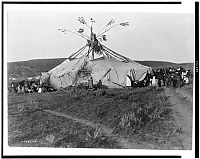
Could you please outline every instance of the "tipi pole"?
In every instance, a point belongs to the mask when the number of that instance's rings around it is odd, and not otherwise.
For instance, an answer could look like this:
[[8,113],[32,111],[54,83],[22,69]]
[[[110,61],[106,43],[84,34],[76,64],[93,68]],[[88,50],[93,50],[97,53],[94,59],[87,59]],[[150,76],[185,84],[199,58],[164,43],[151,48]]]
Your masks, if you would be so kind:
[[70,56],[68,59],[70,60],[73,59],[81,53],[88,45],[87,44],[81,48],[77,51],[71,55]]
[[66,33],[66,31],[81,37],[87,40],[90,40],[88,39],[89,37],[83,34],[81,35],[77,33],[67,29],[63,29],[59,28],[58,30],[62,30],[60,31],[63,32],[65,35]]
[[111,57],[114,56],[116,58],[120,59],[124,61],[125,59],[118,56],[112,53],[107,50],[104,51],[108,53],[107,54],[111,56]]
[[103,48],[104,48],[111,52],[120,58],[126,60],[127,61],[131,61],[129,59],[117,53],[103,45],[102,44]]
[[92,48],[90,46],[86,55],[86,57],[89,56],[90,51],[91,53]]
[[109,57],[111,56],[104,50],[103,55]]
[[94,60],[94,49],[92,49],[92,60]]
[[119,56],[118,56],[110,51],[106,48],[103,49],[108,53],[106,54],[110,54],[108,55],[113,56],[124,61],[125,60],[127,60],[123,58]]
[[98,37],[109,31],[111,29],[121,24],[117,24],[113,26],[103,32],[96,36]]
[[83,51],[86,47],[84,49],[75,56],[73,57],[76,58],[80,53],[84,52]]

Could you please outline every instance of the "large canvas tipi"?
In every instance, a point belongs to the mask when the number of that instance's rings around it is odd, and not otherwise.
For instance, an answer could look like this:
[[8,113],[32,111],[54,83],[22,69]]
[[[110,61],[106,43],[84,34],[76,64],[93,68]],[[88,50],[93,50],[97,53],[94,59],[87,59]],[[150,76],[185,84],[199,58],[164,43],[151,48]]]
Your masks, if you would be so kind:
[[[127,79],[129,74],[133,81],[140,81],[144,79],[147,73],[147,72],[151,72],[151,68],[140,64],[130,59],[119,54],[108,48],[100,43],[100,40],[106,40],[105,32],[114,27],[118,25],[125,26],[129,23],[120,23],[113,26],[112,27],[113,21],[112,19],[106,26],[104,31],[97,35],[93,33],[92,26],[88,28],[90,28],[91,35],[89,37],[83,34],[84,31],[80,29],[77,34],[86,39],[87,39],[87,44],[76,52],[72,54],[69,58],[59,65],[48,72],[42,74],[42,80],[52,85],[55,89],[64,88],[71,86],[75,86],[81,83],[87,82],[89,78],[93,78],[94,84],[101,80],[103,85],[105,85],[110,88],[119,88],[127,86]],[[78,19],[81,23],[88,26],[85,20],[82,17]],[[59,29],[64,33],[69,30],[63,29]],[[99,56],[98,58],[95,58],[95,54]],[[91,18],[92,23],[95,21]],[[86,47],[88,49],[85,53]]]

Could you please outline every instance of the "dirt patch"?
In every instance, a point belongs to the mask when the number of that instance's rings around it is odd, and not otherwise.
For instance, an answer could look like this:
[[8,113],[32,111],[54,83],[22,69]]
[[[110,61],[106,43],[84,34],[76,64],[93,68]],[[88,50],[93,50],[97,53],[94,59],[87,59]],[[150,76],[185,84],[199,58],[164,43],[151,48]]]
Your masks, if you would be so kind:
[[192,110],[193,105],[192,102],[192,97],[188,94],[182,90],[179,89],[165,88],[165,94],[170,97],[169,100],[173,106],[172,105],[173,111],[173,113],[176,125],[179,127],[180,134],[180,138],[181,144],[180,142],[182,149],[192,150],[192,116],[193,118],[192,112],[193,108]]

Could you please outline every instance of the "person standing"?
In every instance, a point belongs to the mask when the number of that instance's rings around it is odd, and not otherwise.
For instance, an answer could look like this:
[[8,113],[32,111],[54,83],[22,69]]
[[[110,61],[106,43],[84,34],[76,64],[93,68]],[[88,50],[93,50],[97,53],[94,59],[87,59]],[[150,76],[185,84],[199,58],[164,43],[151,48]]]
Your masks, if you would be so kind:
[[38,93],[42,93],[42,86],[40,85],[39,84]]
[[93,89],[93,78],[91,76],[90,79],[88,81],[88,85],[89,89]]
[[19,93],[21,93],[21,88],[20,84],[18,84],[17,91]]
[[132,85],[132,79],[130,75],[127,75],[126,83],[126,87],[131,87]]
[[11,93],[15,93],[16,92],[14,83],[12,81],[11,86]]
[[21,92],[24,93],[25,91],[25,86],[23,86],[25,85],[21,86]]

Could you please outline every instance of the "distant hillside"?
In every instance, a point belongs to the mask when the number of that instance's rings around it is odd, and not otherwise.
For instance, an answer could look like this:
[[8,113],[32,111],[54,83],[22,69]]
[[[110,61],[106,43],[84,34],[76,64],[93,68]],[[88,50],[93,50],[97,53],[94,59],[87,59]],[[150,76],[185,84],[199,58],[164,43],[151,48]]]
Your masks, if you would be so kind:
[[178,64],[170,62],[162,61],[135,61],[143,65],[148,66],[154,68],[163,67],[161,68],[172,66],[170,67],[174,66],[172,67],[178,67]]
[[[15,77],[16,78],[24,77],[24,78],[37,76],[40,75],[41,72],[46,72],[50,70],[64,61],[67,58],[57,58],[55,59],[38,59],[26,61],[13,62],[9,62],[8,65],[8,77],[11,78]],[[177,67],[180,65],[187,69],[192,69],[193,67],[193,63],[186,63],[178,64],[170,62],[162,61],[135,61],[143,65],[149,66],[153,68],[158,68],[173,67]]]
[[183,68],[188,69],[193,69],[194,67],[194,63],[180,63],[179,66],[180,64]]
[[50,70],[55,67],[61,63],[66,59],[64,58],[60,58],[56,59],[40,59],[25,61],[13,62],[9,62],[8,65],[8,77],[32,77],[40,75],[41,72],[46,72]]

